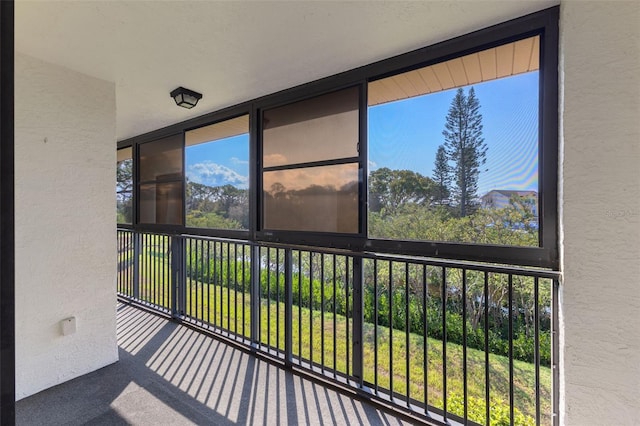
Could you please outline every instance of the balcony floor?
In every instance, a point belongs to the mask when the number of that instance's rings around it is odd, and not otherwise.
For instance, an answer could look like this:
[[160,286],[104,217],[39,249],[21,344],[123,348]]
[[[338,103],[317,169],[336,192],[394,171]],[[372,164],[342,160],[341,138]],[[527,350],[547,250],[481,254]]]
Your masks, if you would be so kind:
[[132,424],[136,425],[239,424],[361,424],[386,425],[407,424],[399,419],[364,402],[356,400],[278,367],[201,333],[128,305],[117,304],[117,331],[120,361],[104,368],[19,401],[16,408],[17,425],[109,425]]

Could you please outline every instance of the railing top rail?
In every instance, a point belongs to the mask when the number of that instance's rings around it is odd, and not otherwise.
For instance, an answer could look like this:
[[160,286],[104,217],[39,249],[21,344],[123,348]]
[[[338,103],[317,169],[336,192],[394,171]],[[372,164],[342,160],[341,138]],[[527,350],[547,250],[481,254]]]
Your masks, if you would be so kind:
[[[561,272],[552,270],[531,267],[491,264],[478,262],[415,256],[359,251],[327,247],[289,244],[238,239],[187,234],[174,234],[152,231],[141,231],[151,234],[182,237],[208,241],[215,241],[233,243],[255,246],[297,250],[328,254],[398,262],[406,262],[423,265],[447,268],[452,268],[494,273],[517,275],[551,279],[560,281],[562,277]],[[118,228],[119,231],[135,231],[128,229]]]

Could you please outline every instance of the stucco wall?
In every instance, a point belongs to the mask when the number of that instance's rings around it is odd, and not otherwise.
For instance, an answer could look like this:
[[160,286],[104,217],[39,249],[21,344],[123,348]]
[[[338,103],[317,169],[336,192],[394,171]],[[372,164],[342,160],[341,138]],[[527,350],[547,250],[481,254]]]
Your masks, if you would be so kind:
[[[16,227],[16,394],[18,399],[117,361],[115,329],[115,202],[114,193],[115,171],[115,84],[92,78],[18,53],[15,67]],[[62,336],[60,321],[74,315],[77,320],[77,333]]]
[[561,4],[561,100],[563,156],[563,189],[562,217],[564,225],[564,283],[562,287],[563,355],[563,423],[569,425],[637,425],[640,418],[640,2],[603,2],[569,1]]

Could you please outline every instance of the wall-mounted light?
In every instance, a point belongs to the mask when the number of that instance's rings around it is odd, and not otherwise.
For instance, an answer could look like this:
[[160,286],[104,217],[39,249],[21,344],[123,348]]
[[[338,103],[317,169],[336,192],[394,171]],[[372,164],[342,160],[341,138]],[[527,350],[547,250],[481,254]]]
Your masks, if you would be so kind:
[[202,94],[193,91],[182,87],[178,87],[170,93],[170,96],[173,97],[177,105],[189,109],[195,107],[198,102],[202,97]]

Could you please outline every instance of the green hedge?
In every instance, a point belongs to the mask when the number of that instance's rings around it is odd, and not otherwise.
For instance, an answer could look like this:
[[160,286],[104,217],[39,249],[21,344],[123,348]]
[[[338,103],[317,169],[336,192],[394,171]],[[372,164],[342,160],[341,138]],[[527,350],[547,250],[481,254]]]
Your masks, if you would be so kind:
[[[365,283],[364,292],[364,321],[370,323],[376,322],[383,326],[391,326],[395,329],[405,330],[407,314],[409,318],[409,332],[423,334],[425,325],[421,299],[410,293],[407,313],[404,289],[400,288],[391,294],[392,304],[387,291],[379,292],[377,299],[377,318],[374,318],[374,290],[372,286]],[[200,253],[193,251],[192,262],[187,261],[187,276],[192,279],[232,288],[245,292],[250,292],[250,262],[244,262],[244,281],[243,278],[243,262],[210,259],[209,264],[200,261]],[[294,273],[292,283],[292,297],[294,305],[330,312],[334,310],[334,280],[324,282],[324,295],[320,280],[315,277],[312,282],[307,275]],[[262,269],[260,275],[260,297],[283,301],[285,293],[283,272],[277,273],[272,270]],[[534,338],[525,334],[524,329],[518,318],[514,317],[513,359],[529,362],[534,362]],[[426,311],[427,337],[443,340],[442,308],[439,299],[430,299]],[[448,342],[463,344],[463,324],[462,315],[448,309],[445,315]],[[489,349],[491,353],[508,356],[509,346],[506,330],[489,326]],[[341,280],[335,280],[335,314],[350,316],[347,299],[352,297]],[[476,329],[467,319],[467,347],[484,350],[484,326],[481,321]],[[540,342],[540,361],[542,365],[551,365],[550,331],[541,331],[539,336]]]

